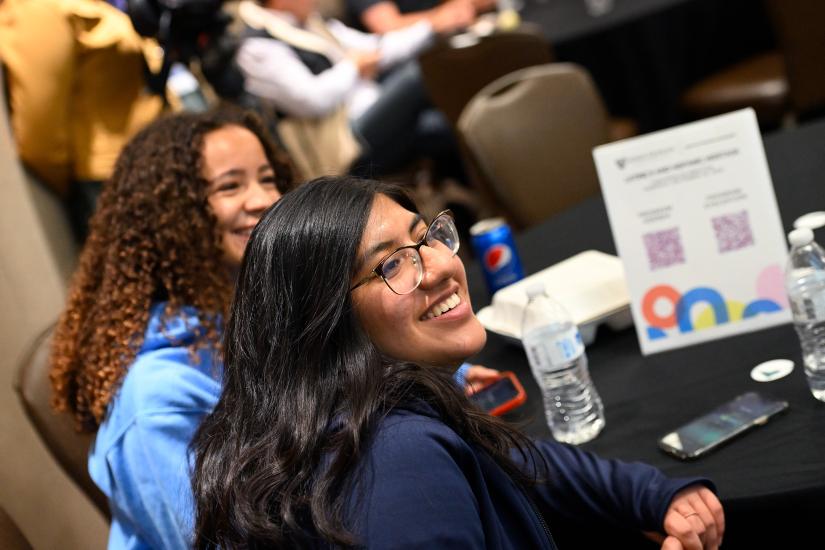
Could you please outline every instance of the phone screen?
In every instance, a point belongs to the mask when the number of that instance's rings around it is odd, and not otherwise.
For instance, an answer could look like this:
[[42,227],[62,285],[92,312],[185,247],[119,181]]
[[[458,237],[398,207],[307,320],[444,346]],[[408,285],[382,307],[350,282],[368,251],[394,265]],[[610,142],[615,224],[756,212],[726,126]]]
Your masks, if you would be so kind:
[[519,392],[509,377],[503,377],[473,394],[469,397],[473,402],[482,409],[489,412],[501,405],[518,397]]
[[755,392],[750,392],[740,396],[705,415],[694,420],[663,437],[659,445],[669,452],[683,458],[693,458],[757,424],[765,422],[771,416],[787,408],[787,402],[767,397]]

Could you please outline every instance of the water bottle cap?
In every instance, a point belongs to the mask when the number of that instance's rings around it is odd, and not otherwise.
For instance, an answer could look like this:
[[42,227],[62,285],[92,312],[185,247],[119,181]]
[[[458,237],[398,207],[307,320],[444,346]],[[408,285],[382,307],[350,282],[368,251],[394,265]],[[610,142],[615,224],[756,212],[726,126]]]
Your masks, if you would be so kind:
[[803,246],[808,244],[812,242],[814,237],[813,232],[810,228],[802,227],[791,231],[788,236],[789,241],[792,246]]
[[526,293],[529,300],[537,296],[541,295],[545,293],[545,289],[543,283],[538,282],[532,284],[526,288]]
[[805,214],[801,216],[794,221],[794,228],[807,228],[814,230],[825,226],[825,211],[817,211]]

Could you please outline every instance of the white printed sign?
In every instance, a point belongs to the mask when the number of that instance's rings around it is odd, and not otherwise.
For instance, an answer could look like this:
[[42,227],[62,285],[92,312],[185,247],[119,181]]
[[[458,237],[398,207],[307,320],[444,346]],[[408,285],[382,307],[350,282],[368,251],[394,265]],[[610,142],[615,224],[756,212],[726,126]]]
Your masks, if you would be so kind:
[[594,148],[594,156],[616,246],[625,269],[633,316],[643,354],[648,354],[789,322],[791,318],[783,282],[787,247],[754,110],[747,109]]

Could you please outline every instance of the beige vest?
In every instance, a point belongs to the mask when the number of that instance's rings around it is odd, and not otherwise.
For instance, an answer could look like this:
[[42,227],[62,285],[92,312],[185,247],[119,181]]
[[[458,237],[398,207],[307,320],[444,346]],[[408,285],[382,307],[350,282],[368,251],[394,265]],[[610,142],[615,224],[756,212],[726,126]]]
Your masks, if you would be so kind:
[[[345,106],[341,106],[329,115],[318,118],[303,118],[291,117],[281,120],[278,125],[278,132],[292,159],[304,179],[310,179],[325,175],[337,175],[345,173],[361,151],[361,146],[351,130]],[[265,30],[269,35],[295,47],[324,55],[334,62],[345,57],[345,51],[329,31],[320,15],[315,14],[308,19],[306,26],[307,30],[297,28],[250,1],[242,1],[239,6],[239,15],[244,22],[256,30]]]

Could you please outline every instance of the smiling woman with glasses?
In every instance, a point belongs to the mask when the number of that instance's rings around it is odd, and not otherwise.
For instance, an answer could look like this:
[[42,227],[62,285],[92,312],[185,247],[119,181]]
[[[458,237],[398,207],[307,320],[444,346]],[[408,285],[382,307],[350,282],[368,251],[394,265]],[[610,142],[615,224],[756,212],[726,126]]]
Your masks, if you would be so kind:
[[[419,249],[425,245],[453,256],[458,252],[460,244],[458,233],[451,210],[445,210],[438,214],[426,230],[423,237],[415,244],[400,247],[380,261],[367,277],[362,279],[349,290],[352,291],[365,284],[375,277],[380,277],[394,293],[401,295],[407,294],[415,290],[421,282],[424,273]],[[419,224],[420,216],[415,216],[414,221],[415,225]]]
[[592,528],[617,527],[625,530],[657,532],[665,547],[716,548],[724,530],[723,511],[707,479],[670,479],[651,466],[606,460],[554,441],[532,441],[512,427],[474,407],[450,377],[460,363],[483,348],[487,335],[472,311],[463,264],[456,253],[460,245],[450,213],[442,212],[427,226],[408,197],[395,186],[370,181],[326,177],[301,186],[270,209],[253,232],[244,259],[226,329],[224,391],[218,404],[195,438],[196,548],[326,548],[342,546],[381,548],[556,548],[544,517],[562,518]]

